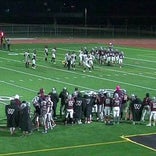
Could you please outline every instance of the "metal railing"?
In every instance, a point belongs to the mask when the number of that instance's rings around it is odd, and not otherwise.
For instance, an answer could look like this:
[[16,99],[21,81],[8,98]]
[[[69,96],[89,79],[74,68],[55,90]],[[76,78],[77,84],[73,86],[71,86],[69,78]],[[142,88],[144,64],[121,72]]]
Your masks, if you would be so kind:
[[111,26],[90,26],[86,27],[82,26],[57,25],[39,24],[0,24],[0,31],[2,31],[9,37],[58,37],[68,37],[95,38],[155,38],[156,36],[156,25],[150,26],[142,26],[144,25],[136,26],[135,25],[129,26],[125,25]]

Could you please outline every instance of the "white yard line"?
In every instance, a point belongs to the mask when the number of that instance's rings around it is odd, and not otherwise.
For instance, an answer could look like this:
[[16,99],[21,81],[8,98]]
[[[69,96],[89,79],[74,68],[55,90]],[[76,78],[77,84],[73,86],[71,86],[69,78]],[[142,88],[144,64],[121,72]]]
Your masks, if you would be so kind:
[[[139,88],[151,90],[156,91],[156,89],[148,87],[142,86],[135,84],[133,84],[126,82],[119,81],[113,80],[109,78],[110,79],[105,78],[101,78],[96,76],[84,74],[74,72],[70,71],[63,70],[61,69],[54,68],[52,69],[59,70],[65,72],[70,72],[78,75],[85,76],[91,78],[93,78],[106,81],[110,82],[114,82],[115,83],[127,85]],[[11,71],[22,74],[31,76],[47,80],[56,82],[64,84],[71,86],[78,87],[85,89],[93,89],[91,88],[90,88],[74,84],[65,82],[66,81],[62,81],[54,79],[47,77],[42,76],[29,73],[23,72],[24,71],[19,71],[12,69],[4,67],[1,66],[0,69],[8,70]],[[42,65],[38,65],[43,67],[46,68],[50,68]]]
[[[153,90],[155,91],[156,89],[152,88],[149,88],[135,84],[128,83],[114,80],[109,79],[105,78],[102,78],[98,77],[85,74],[78,73],[71,71],[69,71],[65,70],[52,67],[49,67],[42,65],[39,64],[37,65],[45,68],[49,68],[65,72],[68,72],[83,76],[90,77],[102,80],[113,82],[121,84],[125,84],[130,86],[146,89]],[[156,79],[155,77],[147,76],[140,74],[131,73],[127,73],[122,71],[118,71],[110,69],[106,69],[106,68],[103,70],[107,70],[120,73],[125,74],[126,74],[142,77],[150,79]],[[31,74],[30,73],[31,76],[35,76],[41,78],[50,80],[61,83],[73,86],[77,86],[74,84],[72,84],[57,80],[48,78],[42,76]],[[144,67],[142,66],[128,64],[125,64],[125,65],[141,68],[155,70],[156,70],[155,68]],[[21,72],[23,71],[18,71],[11,69],[3,67],[0,67],[1,68],[3,69],[10,70],[21,73],[29,75],[30,74],[29,73]],[[0,57],[1,59],[13,61],[21,63],[23,61],[21,61],[10,59]],[[79,87],[86,89],[92,89],[90,88],[76,85]],[[59,48],[57,49],[64,50],[70,50],[68,49]],[[150,60],[145,60],[141,59],[141,61],[147,61],[147,62]],[[96,68],[101,68],[102,70],[102,67],[98,67]],[[131,57],[130,59],[132,59]]]
[[6,84],[12,86],[16,87],[17,88],[23,89],[29,91],[37,93],[37,92],[38,91],[34,90],[24,87],[11,83],[5,81],[1,81],[0,79],[0,83]]

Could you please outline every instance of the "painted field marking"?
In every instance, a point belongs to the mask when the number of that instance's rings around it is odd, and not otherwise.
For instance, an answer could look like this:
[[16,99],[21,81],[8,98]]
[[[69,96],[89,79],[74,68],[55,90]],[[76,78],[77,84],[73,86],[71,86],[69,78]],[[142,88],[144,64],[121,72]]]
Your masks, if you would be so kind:
[[[147,78],[156,79],[155,77],[153,77],[145,76],[136,74],[134,75],[146,77]],[[110,81],[120,83],[126,84],[130,85],[130,84],[121,82],[119,81],[114,81],[109,79],[109,82]],[[133,86],[138,87],[142,87],[140,86],[131,84]],[[153,90],[151,88],[143,87],[141,88],[150,89]],[[62,69],[58,69],[54,68],[52,69],[60,70]],[[40,65],[38,66],[42,66],[44,67],[46,66]],[[18,61],[16,62],[20,62],[22,61]],[[64,71],[66,70],[61,70]],[[107,80],[108,80],[108,79],[104,79]],[[3,57],[2,59],[4,59]],[[152,69],[154,69],[153,67]],[[141,66],[140,65],[140,67],[141,67]],[[115,70],[114,69],[114,71],[115,71]],[[132,74],[133,74],[133,73],[132,72]],[[88,75],[87,74],[87,76],[88,76]],[[155,90],[155,89],[154,88],[154,90]]]
[[134,144],[136,144],[143,147],[151,150],[156,152],[156,149],[150,147],[142,144],[140,143],[136,143],[138,142],[133,141],[127,137],[143,136],[152,135],[152,134],[156,134],[156,133],[147,133],[145,134],[138,134],[125,136],[121,136],[122,139],[123,137],[123,139],[128,141],[129,142],[130,142]]
[[107,145],[116,144],[128,142],[127,140],[123,140],[119,141],[115,141],[109,142],[100,143],[88,144],[71,146],[60,147],[45,149],[34,150],[21,152],[8,153],[0,154],[0,156],[10,156],[14,155],[29,154],[33,153],[46,152],[53,151],[64,150],[71,149],[82,148],[89,147],[100,146]]
[[[137,68],[135,67],[140,68],[153,70],[156,70],[156,68],[153,68],[145,67],[137,65],[127,64],[124,63],[124,65],[131,66]],[[122,73],[126,73],[126,74],[140,76],[139,74],[129,73],[127,73],[123,71],[119,71],[108,68],[107,70],[105,67],[105,70],[110,71]],[[11,59],[5,58],[0,57],[1,59],[8,60],[16,62],[22,62],[20,61]],[[155,80],[155,77],[151,77],[143,75],[141,75],[141,77],[154,78]],[[104,69],[101,67],[99,67],[95,65],[95,67],[99,69]],[[40,66],[39,63],[38,66]],[[60,61],[62,60],[57,60]],[[148,61],[150,61],[149,59]]]
[[0,80],[0,83],[2,83],[12,86],[22,89],[33,92],[37,93],[37,91],[24,87],[22,87],[22,86],[11,83],[3,81]]
[[[98,80],[103,80],[111,82],[114,82],[119,84],[123,84],[131,86],[140,88],[145,89],[156,91],[156,89],[142,86],[136,84],[132,84],[127,82],[123,82],[115,80],[104,78],[99,77],[91,75],[83,74],[71,71],[63,70],[64,69],[53,68],[53,69],[65,72],[73,73],[77,75],[85,76],[91,78],[100,79]],[[87,89],[92,89],[90,88],[81,86],[65,82],[50,78],[49,78],[42,76],[29,73],[23,72],[24,71],[19,71],[12,69],[4,67],[1,66],[0,68],[3,69],[13,71],[17,73],[19,73],[32,76],[35,77],[36,77],[48,80],[61,83],[72,86],[79,87]],[[43,65],[38,65],[45,68],[50,68],[52,67],[48,67]],[[156,79],[156,78],[152,77],[152,79]]]
[[[133,73],[127,73],[123,71],[118,71],[114,69],[106,69],[105,67],[105,70],[110,71],[121,73],[124,74],[122,73],[136,76],[144,77],[147,78],[156,79],[155,77],[147,76]],[[156,70],[156,68],[152,68],[135,65],[129,64],[123,64],[125,65],[135,67],[147,69]],[[17,62],[20,62],[21,64],[21,61],[9,59],[9,60]],[[94,66],[99,69],[103,69],[104,68],[100,67]],[[37,64],[39,65],[37,66],[47,67],[43,65],[41,65]],[[52,68],[56,70],[60,70],[62,69]],[[8,59],[0,57],[2,59],[8,60]],[[66,70],[61,70],[64,71]]]

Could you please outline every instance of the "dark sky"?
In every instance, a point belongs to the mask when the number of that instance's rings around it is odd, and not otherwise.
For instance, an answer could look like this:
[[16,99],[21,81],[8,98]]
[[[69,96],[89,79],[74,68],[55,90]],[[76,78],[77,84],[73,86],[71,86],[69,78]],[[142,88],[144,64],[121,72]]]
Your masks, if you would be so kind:
[[[105,22],[101,19],[107,20],[112,19],[123,19],[127,20],[138,19],[147,21],[147,18],[151,21],[156,18],[156,0],[4,0],[0,5],[0,12],[1,22],[6,21],[11,21],[20,22],[22,18],[24,22],[32,22],[34,18],[36,23],[39,20],[44,23],[46,19],[51,18],[51,22],[53,23],[53,17],[54,17],[56,13],[61,13],[63,14],[70,13],[73,15],[77,13],[82,13],[80,14],[84,16],[84,8],[87,8],[87,17],[88,23],[92,23],[97,22],[98,24],[102,24]],[[82,19],[77,19],[77,21],[80,21],[84,19]]]

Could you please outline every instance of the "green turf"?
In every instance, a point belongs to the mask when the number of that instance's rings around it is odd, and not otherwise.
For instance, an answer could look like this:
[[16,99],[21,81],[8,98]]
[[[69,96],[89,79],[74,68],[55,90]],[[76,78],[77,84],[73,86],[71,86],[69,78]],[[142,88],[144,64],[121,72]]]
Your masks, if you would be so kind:
[[[1,96],[13,96],[18,93],[21,97],[21,100],[26,100],[31,102],[32,98],[36,95],[40,88],[44,88],[48,94],[54,86],[59,93],[63,87],[67,87],[67,88],[71,94],[73,92],[75,87],[77,87],[81,90],[85,90],[92,89],[97,90],[101,88],[110,88],[115,89],[116,85],[120,85],[120,87],[126,89],[129,95],[133,93],[139,96],[141,99],[145,96],[146,92],[149,92],[151,96],[156,96],[155,80],[156,72],[155,65],[156,51],[150,49],[123,47],[115,47],[124,52],[125,56],[123,69],[118,66],[100,66],[95,63],[95,70],[89,74],[89,72],[83,73],[82,67],[77,66],[75,71],[71,70],[69,71],[63,67],[62,61],[64,60],[65,53],[69,50],[74,50],[78,53],[79,48],[86,46],[90,49],[101,44],[94,44],[48,44],[49,48],[57,47],[56,64],[52,64],[49,58],[48,62],[44,62],[44,44],[26,44],[12,45],[12,52],[4,51],[0,50],[0,71],[1,69],[0,80]],[[0,155],[22,155],[37,156],[41,155],[58,156],[70,155],[75,156],[108,156],[112,156],[116,155],[120,156],[124,155],[129,156],[136,155],[144,156],[155,155],[155,151],[131,143],[121,138],[120,136],[149,133],[155,133],[155,127],[146,127],[145,124],[139,125],[133,125],[130,123],[122,123],[119,125],[111,126],[107,126],[99,122],[93,122],[92,124],[88,124],[69,126],[64,126],[61,121],[55,128],[55,129],[44,135],[39,132],[34,132],[31,136],[25,137],[21,137],[21,133],[19,130],[14,137],[11,137],[7,128],[0,126]],[[36,71],[30,68],[26,69],[24,65],[23,58],[24,50],[30,49],[30,53],[35,48],[37,51],[37,66]],[[1,102],[0,107],[0,124],[6,124],[4,109],[4,106]],[[15,53],[19,55],[11,55]]]

